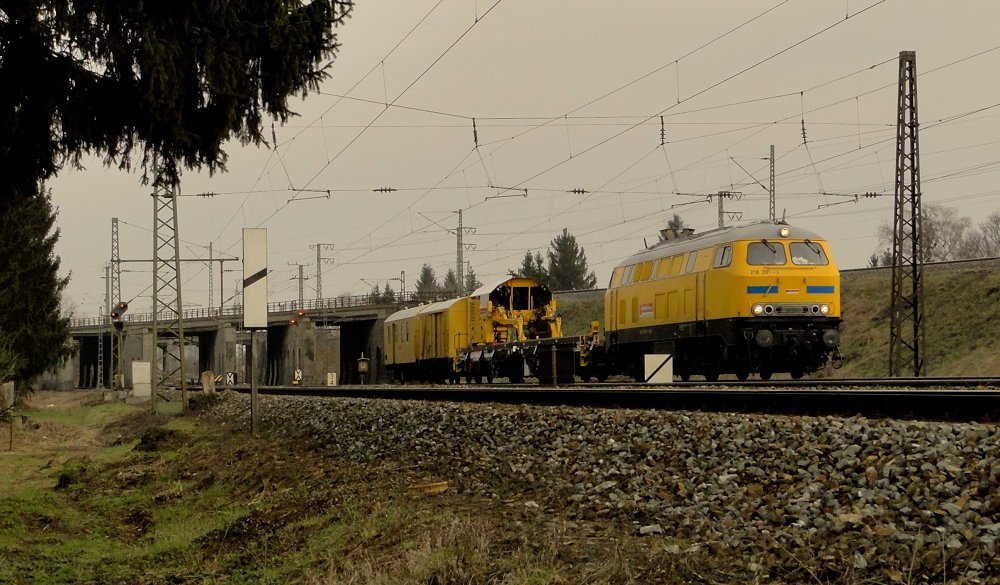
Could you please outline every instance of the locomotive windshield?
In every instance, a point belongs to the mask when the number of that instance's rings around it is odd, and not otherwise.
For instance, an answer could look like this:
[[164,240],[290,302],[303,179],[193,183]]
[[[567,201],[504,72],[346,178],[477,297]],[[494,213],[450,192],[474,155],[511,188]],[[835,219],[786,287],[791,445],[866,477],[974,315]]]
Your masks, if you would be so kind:
[[786,261],[785,251],[784,247],[780,242],[776,243],[769,242],[765,239],[758,242],[749,243],[747,251],[747,264],[752,265],[784,265]]
[[510,308],[513,310],[534,310],[546,306],[551,300],[552,296],[550,291],[546,287],[533,286],[531,287],[511,287],[510,292],[512,302]]
[[514,310],[529,310],[529,288],[525,287],[515,287],[511,289],[513,302],[511,308]]
[[489,300],[493,302],[494,306],[507,308],[516,311],[533,310],[543,307],[552,301],[552,293],[546,287],[536,286],[500,286],[490,293]]
[[829,262],[823,248],[819,245],[807,239],[803,242],[794,242],[789,245],[793,265],[828,265]]

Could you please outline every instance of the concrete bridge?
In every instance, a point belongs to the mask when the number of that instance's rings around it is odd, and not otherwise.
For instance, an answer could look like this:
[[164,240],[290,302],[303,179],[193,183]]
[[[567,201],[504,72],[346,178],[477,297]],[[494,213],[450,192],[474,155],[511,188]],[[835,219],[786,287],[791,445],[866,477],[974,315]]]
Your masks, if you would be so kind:
[[[364,356],[370,360],[367,383],[384,380],[382,324],[387,316],[405,306],[413,306],[424,300],[411,293],[403,300],[384,301],[370,295],[292,302],[269,303],[267,335],[260,331],[255,338],[258,354],[258,380],[263,385],[292,384],[298,369],[302,385],[324,385],[335,375],[338,384],[362,382],[357,367],[358,359]],[[190,381],[200,381],[201,372],[210,371],[217,375],[235,374],[237,383],[249,383],[250,331],[242,329],[242,306],[186,310],[182,314],[185,345],[185,377]],[[43,386],[63,389],[110,387],[112,335],[108,317],[72,320],[72,337],[79,350],[63,368],[43,378]],[[152,314],[125,313],[124,318],[122,350],[126,388],[132,388],[132,362],[159,360],[161,371],[168,371],[162,337],[156,344],[151,333]],[[102,379],[98,380],[98,361],[103,359]]]

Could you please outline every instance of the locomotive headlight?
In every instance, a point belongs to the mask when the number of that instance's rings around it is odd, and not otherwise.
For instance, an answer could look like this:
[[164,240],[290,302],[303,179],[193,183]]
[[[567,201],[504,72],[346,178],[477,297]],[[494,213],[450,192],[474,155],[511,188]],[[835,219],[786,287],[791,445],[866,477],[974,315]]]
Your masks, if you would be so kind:
[[752,311],[753,315],[758,316],[762,315],[764,312],[764,307],[763,305],[758,303],[759,304],[754,304],[752,307]]
[[781,227],[779,231],[780,236],[783,237],[788,237],[790,233],[790,231],[788,227]]
[[820,304],[819,309],[820,313],[825,316],[829,314],[830,310],[830,309],[829,305],[824,303],[825,304]]

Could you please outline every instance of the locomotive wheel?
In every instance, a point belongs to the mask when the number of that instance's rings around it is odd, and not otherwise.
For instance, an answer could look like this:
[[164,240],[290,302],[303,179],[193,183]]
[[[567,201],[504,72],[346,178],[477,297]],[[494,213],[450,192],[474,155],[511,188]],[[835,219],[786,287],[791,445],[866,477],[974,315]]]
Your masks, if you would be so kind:
[[714,368],[710,368],[705,371],[704,376],[706,381],[713,382],[718,381],[720,375],[718,370]]
[[800,379],[804,376],[804,372],[802,370],[798,369],[794,369],[790,371],[790,375],[792,379],[796,380]]
[[770,380],[772,376],[772,372],[769,370],[761,370],[759,373],[760,379],[765,381]]
[[745,368],[741,368],[736,371],[736,376],[739,381],[746,381],[749,377],[749,369]]

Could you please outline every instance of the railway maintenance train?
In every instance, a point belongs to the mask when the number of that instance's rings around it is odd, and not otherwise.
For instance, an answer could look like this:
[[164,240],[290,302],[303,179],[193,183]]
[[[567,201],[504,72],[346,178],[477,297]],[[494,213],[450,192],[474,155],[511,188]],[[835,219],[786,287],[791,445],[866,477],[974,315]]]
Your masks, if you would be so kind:
[[385,365],[397,381],[457,382],[464,377],[465,381],[492,382],[495,377],[504,377],[513,382],[522,382],[526,376],[537,376],[539,370],[538,357],[540,348],[565,345],[568,341],[562,338],[561,319],[556,316],[556,302],[550,290],[541,282],[533,278],[511,277],[480,288],[466,296],[405,309],[389,316],[384,323]]
[[614,268],[604,299],[604,332],[595,320],[586,336],[563,338],[552,292],[536,279],[514,277],[479,289],[468,296],[399,311],[385,321],[386,365],[397,380],[468,381],[505,377],[516,383],[528,376],[565,376],[605,380],[610,375],[625,375],[645,381],[644,356],[651,354],[671,355],[674,374],[685,380],[697,374],[711,381],[729,373],[744,381],[753,373],[766,380],[776,373],[786,373],[795,379],[842,360],[839,350],[841,317],[839,272],[824,239],[815,234],[778,221],[723,228],[702,233],[662,231],[664,241],[635,254]]
[[783,223],[760,223],[739,227],[726,227],[696,235],[689,230],[679,234],[663,230],[664,241],[631,256],[614,269],[604,302],[605,343],[598,368],[608,371],[625,373],[641,380],[644,354],[670,354],[673,359],[673,371],[684,381],[697,374],[714,381],[723,373],[730,373],[745,381],[752,372],[767,380],[778,371],[796,378],[824,367],[831,358],[840,364],[840,275],[825,241],[816,234]]

